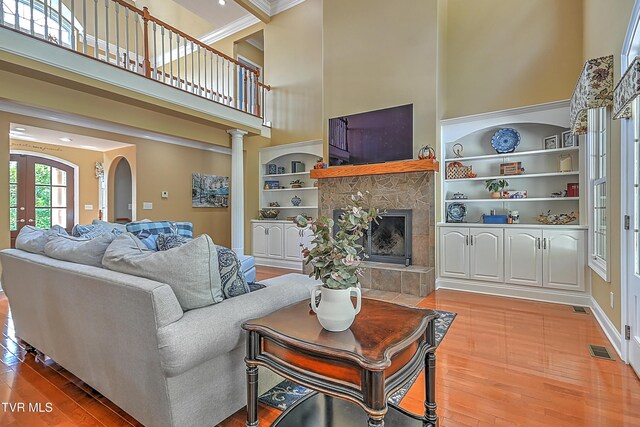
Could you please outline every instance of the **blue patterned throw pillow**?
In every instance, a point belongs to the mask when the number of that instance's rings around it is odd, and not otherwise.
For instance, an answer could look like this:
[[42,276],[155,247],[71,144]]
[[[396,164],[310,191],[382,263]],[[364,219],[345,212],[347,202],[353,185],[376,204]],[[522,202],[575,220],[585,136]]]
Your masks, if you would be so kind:
[[231,249],[221,246],[216,245],[218,256],[219,269],[222,283],[222,291],[225,299],[251,292],[241,267],[241,264],[236,254]]
[[161,251],[165,251],[174,248],[179,247],[187,242],[191,239],[177,234],[168,234],[160,233],[157,237],[156,242],[157,250]]
[[158,221],[139,221],[128,223],[126,226],[127,232],[134,234],[137,237],[150,249],[157,250],[157,236],[160,234],[176,234],[188,238],[193,238],[193,227],[192,223],[188,222]]
[[88,239],[92,239],[99,236],[103,234],[112,233],[117,236],[123,232],[116,227],[110,227],[104,223],[102,224],[92,224],[86,225],[76,224],[73,228],[71,234],[74,237],[82,237]]

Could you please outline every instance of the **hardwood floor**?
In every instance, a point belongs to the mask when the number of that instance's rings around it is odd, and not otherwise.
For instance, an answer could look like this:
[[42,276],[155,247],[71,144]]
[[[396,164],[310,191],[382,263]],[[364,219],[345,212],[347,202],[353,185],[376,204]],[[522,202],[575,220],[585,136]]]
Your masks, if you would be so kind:
[[[424,299],[374,291],[366,292],[366,296],[456,312],[458,316],[438,351],[437,384],[438,413],[443,427],[480,426],[640,426],[640,381],[631,369],[619,360],[609,361],[594,359],[588,353],[587,344],[604,345],[614,352],[592,315],[576,314],[567,306],[526,301],[451,291],[439,290]],[[40,403],[43,412],[36,413],[0,406],[0,426],[139,426],[137,422],[105,398],[51,360],[44,363],[38,362],[17,345],[7,299],[0,293],[0,318],[4,326],[0,344],[0,403]],[[420,377],[401,403],[403,407],[417,413],[422,411],[424,381]],[[280,414],[276,409],[260,406],[260,424],[267,427]],[[244,411],[238,411],[219,427],[244,427]],[[290,272],[286,270],[260,267],[258,271],[258,281]],[[47,403],[52,405],[52,411],[47,413]]]

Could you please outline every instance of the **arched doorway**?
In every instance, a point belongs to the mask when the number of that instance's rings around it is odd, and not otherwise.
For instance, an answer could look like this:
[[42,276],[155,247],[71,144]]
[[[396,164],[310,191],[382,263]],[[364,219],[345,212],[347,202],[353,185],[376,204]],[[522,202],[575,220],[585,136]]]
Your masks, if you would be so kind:
[[126,223],[132,221],[132,177],[131,166],[126,158],[122,157],[117,160],[115,167],[112,166],[113,173],[110,173],[110,179],[109,186],[113,191],[113,201],[112,218],[114,222]]
[[11,247],[15,247],[15,239],[24,225],[30,225],[42,228],[49,228],[54,225],[61,226],[70,232],[75,220],[74,211],[75,200],[74,187],[74,167],[51,159],[36,156],[20,154],[11,154],[9,167],[10,179],[10,201],[9,206],[11,241]]

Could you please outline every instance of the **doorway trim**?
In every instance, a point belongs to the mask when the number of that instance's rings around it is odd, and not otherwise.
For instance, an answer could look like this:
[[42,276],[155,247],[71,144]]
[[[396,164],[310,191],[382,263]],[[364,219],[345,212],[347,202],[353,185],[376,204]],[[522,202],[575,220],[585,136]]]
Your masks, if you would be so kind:
[[79,166],[71,162],[61,158],[45,154],[30,151],[22,150],[10,150],[9,154],[24,155],[51,160],[61,163],[73,168],[76,179],[74,179],[74,208],[74,215],[75,221],[79,221],[80,208],[80,202],[79,183],[80,179],[79,172]]
[[[631,148],[633,144],[633,125],[630,119],[621,119],[621,159],[625,159],[621,164],[620,170],[622,187],[621,196],[621,224],[624,224],[624,216],[630,214],[634,197],[629,197],[629,186],[624,183],[633,182],[633,166],[634,158]],[[622,226],[620,230],[621,258],[621,327],[620,336],[621,340],[620,355],[622,360],[628,363],[629,343],[624,337],[624,328],[629,322],[629,285],[628,276],[629,272],[628,251],[630,241],[633,233]],[[622,76],[636,56],[640,54],[640,0],[636,0],[633,6],[621,53],[621,65],[620,76]]]

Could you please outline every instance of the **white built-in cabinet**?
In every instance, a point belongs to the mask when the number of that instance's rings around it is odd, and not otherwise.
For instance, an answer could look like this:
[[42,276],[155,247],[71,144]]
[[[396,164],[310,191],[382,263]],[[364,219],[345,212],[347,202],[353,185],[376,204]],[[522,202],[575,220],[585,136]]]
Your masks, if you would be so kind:
[[305,247],[312,247],[313,233],[309,227],[303,228],[299,228],[295,223],[288,221],[278,221],[254,220],[252,223],[252,237],[253,255],[256,259],[256,264],[273,266],[285,268],[301,269],[303,260],[302,251]]
[[508,283],[556,289],[580,291],[584,291],[584,271],[585,267],[584,252],[584,231],[580,230],[546,229],[505,229],[505,281]]
[[441,275],[447,277],[502,282],[504,277],[503,262],[503,234],[502,229],[455,227],[442,227],[440,233]]
[[[584,172],[588,164],[585,139],[563,138],[569,126],[569,103],[563,101],[446,120],[442,121],[440,155],[442,173],[440,177],[440,217],[437,247],[438,273],[435,287],[582,305],[590,305],[590,278],[586,265],[586,243],[587,215],[578,215],[579,219],[573,223],[557,225],[539,223],[538,216],[545,213],[588,212],[585,195],[587,185]],[[511,153],[496,153],[491,138],[502,128],[513,128],[521,135],[519,144]],[[493,199],[485,187],[485,181],[491,179],[506,179],[509,190],[527,191],[527,197],[516,199]],[[510,215],[514,210],[519,214],[519,224],[483,224],[485,214]],[[449,222],[448,207],[455,203],[464,205],[466,215],[462,223]],[[447,167],[456,162],[472,168],[472,175],[465,177],[447,176]],[[519,161],[524,170],[523,174],[503,176],[501,164]],[[579,195],[560,197],[570,184],[579,183]],[[545,143],[555,136],[558,142],[555,146]]]
[[463,279],[472,290],[474,283],[495,282],[510,285],[518,285],[558,290],[585,291],[585,230],[577,228],[568,229],[555,227],[541,228],[528,227],[524,229],[514,225],[510,227],[474,227],[440,226],[439,241],[439,261],[441,278]]

